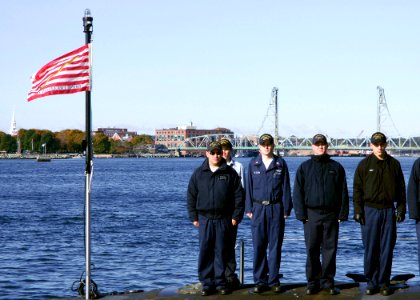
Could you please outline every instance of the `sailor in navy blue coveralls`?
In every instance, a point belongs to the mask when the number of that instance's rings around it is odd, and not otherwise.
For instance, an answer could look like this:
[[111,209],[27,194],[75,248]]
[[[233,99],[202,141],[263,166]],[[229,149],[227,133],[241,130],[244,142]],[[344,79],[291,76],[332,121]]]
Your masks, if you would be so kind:
[[420,272],[420,157],[413,164],[408,184],[407,193],[407,200],[408,204],[409,218],[415,220],[417,237],[418,247],[417,252],[418,250],[418,254],[419,274]]
[[[274,141],[272,136],[268,134],[263,134],[259,140],[259,148],[260,154],[254,159],[250,161],[246,183],[246,204],[245,209],[247,216],[251,218],[251,223],[253,246],[254,251],[253,258],[253,274],[255,285],[254,292],[259,294],[270,287],[273,291],[277,293],[281,292],[279,277],[279,272],[281,260],[281,250],[283,241],[285,224],[285,218],[289,216],[293,206],[291,198],[290,183],[289,173],[286,162],[280,157],[273,154],[274,148]],[[267,256],[267,247],[268,249],[268,259]]]
[[396,222],[403,222],[405,218],[406,208],[406,201],[405,182],[400,163],[394,158],[388,155],[385,150],[387,145],[385,134],[376,131],[371,138],[371,148],[373,153],[360,162],[355,172],[353,188],[354,214],[354,219],[361,224],[362,238],[365,251],[364,256],[364,271],[367,281],[366,295],[371,295],[379,292],[385,296],[391,295],[392,291],[389,286],[392,267],[393,250],[396,242]]
[[[304,223],[304,234],[307,254],[306,269],[306,274],[308,282],[306,291],[308,295],[319,293],[320,288],[328,290],[331,295],[335,295],[340,292],[335,286],[334,278],[336,273],[336,259],[339,231],[339,222],[348,220],[349,202],[345,171],[341,164],[331,159],[327,153],[328,145],[326,137],[321,134],[317,134],[313,137],[312,144],[313,156],[301,164],[297,170],[294,185],[293,200],[296,218]],[[322,251],[322,265],[320,259],[321,249]]]
[[242,187],[240,177],[234,169],[227,165],[225,160],[222,156],[222,149],[220,143],[216,142],[212,142],[208,147],[206,154],[207,158],[200,167],[195,170],[190,179],[188,187],[187,198],[187,206],[189,218],[195,227],[199,228],[199,247],[198,270],[199,279],[202,284],[202,288],[201,295],[206,296],[212,293],[215,289],[222,295],[230,293],[230,291],[226,284],[225,272],[227,263],[230,257],[230,249],[231,243],[229,240],[232,235],[233,227],[238,225],[243,218],[244,208],[244,191]]

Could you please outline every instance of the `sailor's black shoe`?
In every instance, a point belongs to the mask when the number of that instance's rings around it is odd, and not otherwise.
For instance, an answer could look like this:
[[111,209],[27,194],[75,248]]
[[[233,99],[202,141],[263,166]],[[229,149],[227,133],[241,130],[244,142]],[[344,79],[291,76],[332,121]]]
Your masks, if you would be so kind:
[[217,292],[221,295],[226,295],[230,293],[230,290],[226,287],[219,287],[218,289],[217,287]]
[[210,287],[203,287],[201,291],[201,296],[207,296],[211,295],[211,291]]
[[319,291],[319,289],[315,287],[307,287],[305,293],[306,291],[306,295],[313,295],[318,293]]
[[366,295],[373,295],[377,293],[378,291],[378,289],[376,288],[367,288],[365,292]]
[[381,286],[380,293],[383,296],[387,296],[391,295],[392,291],[391,290],[388,286],[383,286],[382,288]]
[[276,284],[272,286],[271,285],[271,290],[275,293],[281,293],[282,289],[281,291],[281,288],[280,284]]
[[340,290],[338,288],[334,287],[333,287],[329,289],[327,289],[330,295],[336,295],[340,294]]
[[267,286],[260,284],[258,284],[254,286],[253,291],[253,292],[258,294],[263,292],[267,290]]

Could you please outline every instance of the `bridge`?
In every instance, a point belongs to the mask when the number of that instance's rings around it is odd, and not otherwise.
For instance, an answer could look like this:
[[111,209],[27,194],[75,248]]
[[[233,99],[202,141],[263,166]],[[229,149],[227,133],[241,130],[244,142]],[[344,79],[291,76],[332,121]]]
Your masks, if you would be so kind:
[[[194,137],[185,140],[185,147],[171,148],[169,150],[180,150],[189,151],[206,150],[207,144],[213,141],[225,138],[230,139],[235,150],[254,151],[258,150],[258,136],[236,136],[224,134],[213,134]],[[343,151],[356,151],[361,152],[370,150],[370,137],[358,138],[338,138],[328,137],[329,147],[330,150]],[[295,150],[311,150],[312,142],[312,137],[308,138],[302,138],[294,136],[289,137],[279,137],[278,142],[275,148],[280,151]],[[420,151],[420,137],[416,138],[400,138],[389,138],[387,149],[391,151],[405,152]]]
[[[235,150],[240,151],[258,151],[258,138],[264,127],[268,122],[271,125],[263,131],[273,134],[275,145],[275,149],[282,152],[301,151],[311,151],[312,137],[299,137],[295,136],[283,137],[279,136],[278,129],[278,89],[274,87],[271,94],[271,98],[268,109],[261,126],[257,134],[248,136],[235,136],[231,134],[216,134],[197,136],[186,139],[183,147],[169,148],[169,150],[174,151],[197,152],[205,150],[209,142],[226,138],[230,140]],[[387,105],[383,87],[378,86],[377,121],[377,131],[385,132],[388,135],[390,131],[396,133],[397,137],[388,137],[388,151],[400,154],[412,154],[416,152],[420,152],[420,137],[401,137],[393,121]],[[359,137],[363,132],[358,137],[352,138],[327,137],[329,144],[329,149],[338,153],[367,154],[370,150],[370,137]]]

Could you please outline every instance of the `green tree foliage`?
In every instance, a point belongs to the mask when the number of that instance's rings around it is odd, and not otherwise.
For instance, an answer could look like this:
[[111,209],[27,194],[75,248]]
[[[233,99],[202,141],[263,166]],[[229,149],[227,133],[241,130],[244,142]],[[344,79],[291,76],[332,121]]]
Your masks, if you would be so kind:
[[[30,129],[19,129],[17,137],[13,137],[3,132],[0,132],[0,151],[5,151],[12,153],[17,151],[17,141],[20,140],[21,150],[23,153],[27,152],[38,153],[44,150],[42,145],[46,144],[47,153],[83,153],[82,142],[86,137],[83,131],[72,129],[68,129],[58,132],[52,132],[48,130]],[[129,141],[116,141],[109,138],[102,133],[98,133],[92,137],[93,149],[95,153],[109,153],[116,154],[139,153],[148,153],[155,141],[152,136],[144,134],[135,137]]]
[[3,132],[0,132],[0,151],[15,152],[17,151],[17,142],[16,138],[10,135]]
[[20,129],[18,132],[18,137],[20,140],[21,146],[21,150],[24,151],[37,152],[40,147],[40,142],[39,144],[40,137],[36,135],[36,130],[34,129],[30,129],[28,130],[24,129]]
[[46,152],[49,153],[55,153],[60,151],[60,144],[59,142],[56,138],[54,133],[48,130],[44,130],[40,132],[40,144],[43,145],[45,144],[46,146]]
[[133,138],[127,145],[129,148],[129,152],[137,154],[142,153],[148,153],[152,147],[153,143],[154,145],[154,140],[152,136],[144,134],[142,134]]
[[83,151],[82,146],[82,142],[85,138],[85,134],[83,131],[71,129],[67,129],[56,133],[56,137],[59,142],[61,151],[65,153],[82,153]]
[[154,144],[154,140],[152,136],[144,134],[142,134],[135,137],[131,140],[131,144],[134,146],[140,145],[143,144],[150,144],[148,145]]
[[126,144],[125,142],[120,141],[116,141],[111,139],[110,141],[111,145],[110,149],[110,153],[115,154],[122,154],[127,153],[129,152],[129,148]]
[[93,136],[92,141],[94,153],[109,153],[111,148],[111,144],[110,139],[104,134],[102,133],[98,133]]
[[37,152],[41,152],[43,149],[42,145],[46,143],[46,148],[48,153],[55,153],[60,151],[60,145],[54,133],[48,130],[30,129],[29,130],[23,129],[18,130],[18,137],[21,143],[21,150],[24,151]]

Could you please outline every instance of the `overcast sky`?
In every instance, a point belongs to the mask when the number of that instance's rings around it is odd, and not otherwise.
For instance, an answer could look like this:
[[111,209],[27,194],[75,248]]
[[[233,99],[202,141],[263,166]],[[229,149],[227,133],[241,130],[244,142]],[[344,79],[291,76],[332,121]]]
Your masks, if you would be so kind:
[[[122,1],[86,0],[59,1],[55,0],[19,0],[0,2],[0,39],[2,43],[0,82],[1,94],[0,131],[9,132],[12,115],[14,110],[18,128],[34,128],[58,131],[69,128],[85,130],[84,93],[52,96],[38,99],[28,103],[26,99],[31,86],[30,76],[51,60],[83,45],[85,40],[82,23],[84,9],[90,8],[93,18],[93,86],[92,95],[93,127],[122,127],[142,133],[154,134],[154,129],[174,127],[192,122],[199,128],[227,127],[241,135],[256,134],[262,124],[270,104],[272,87],[278,87],[279,133],[283,136],[311,136],[318,131],[333,137],[369,136],[376,130],[378,94],[377,86],[383,87],[391,117],[402,136],[420,136],[419,116],[420,108],[420,1],[391,0],[292,0],[288,1],[212,0],[126,0]],[[394,136],[391,120],[388,115],[383,130]],[[274,127],[271,119],[266,122],[267,131]]]

